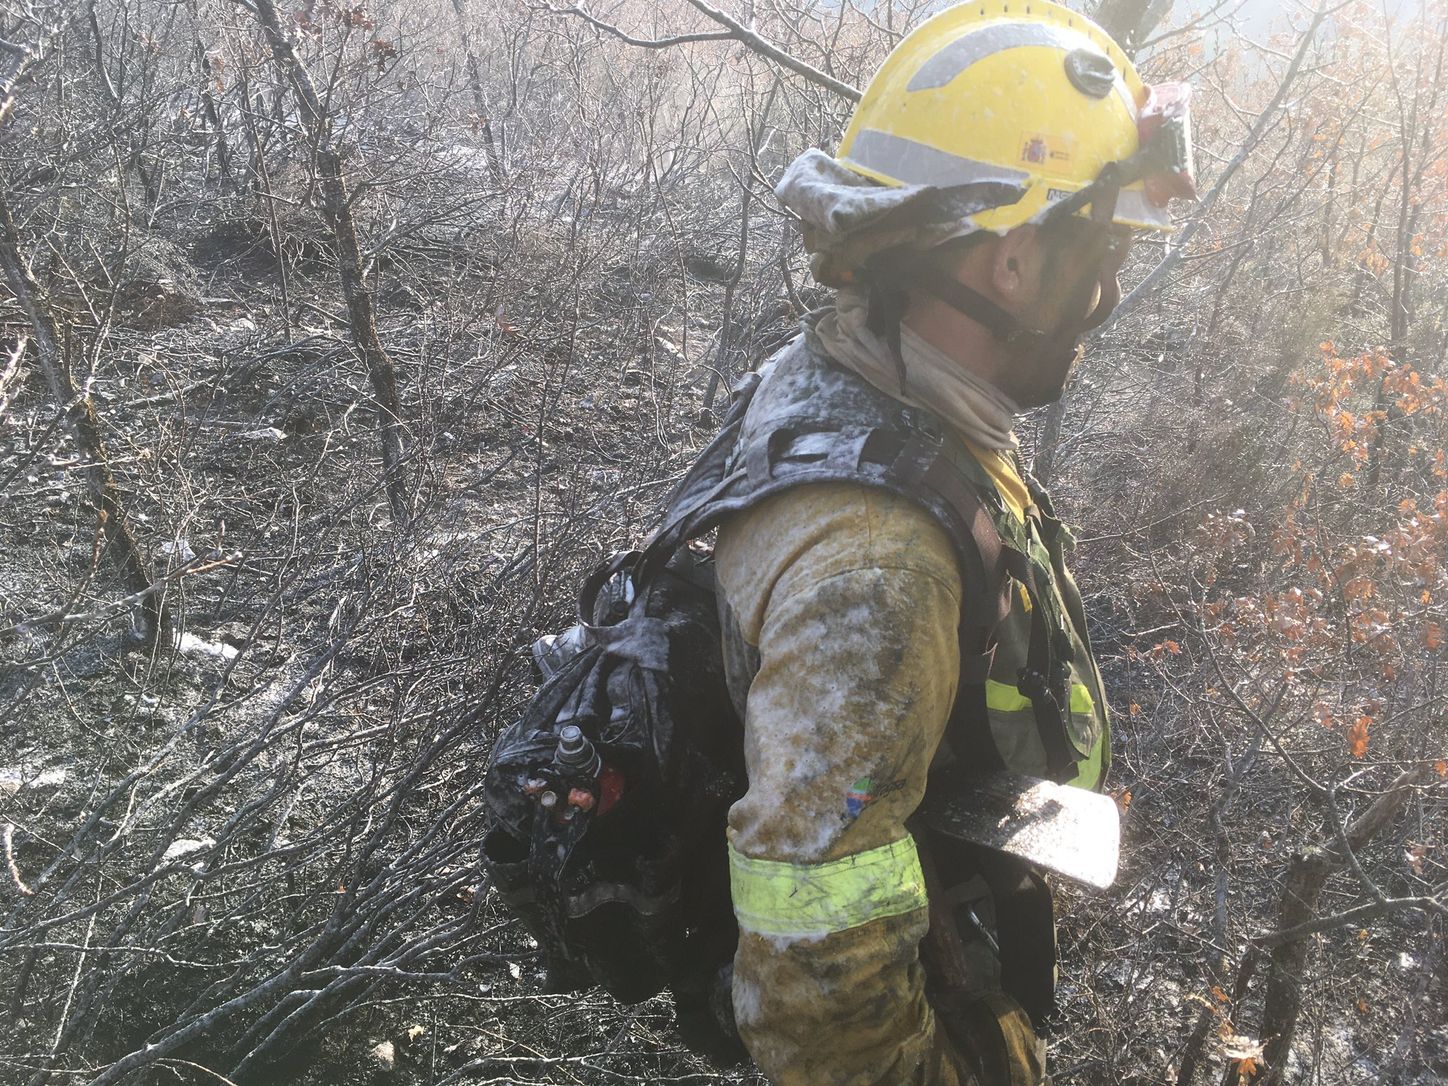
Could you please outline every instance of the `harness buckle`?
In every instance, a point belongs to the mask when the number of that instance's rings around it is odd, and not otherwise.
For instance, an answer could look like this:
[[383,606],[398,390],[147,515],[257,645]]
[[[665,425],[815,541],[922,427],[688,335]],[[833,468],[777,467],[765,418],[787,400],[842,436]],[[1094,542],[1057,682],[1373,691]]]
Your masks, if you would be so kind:
[[1019,672],[1017,686],[1022,695],[1034,701],[1041,698],[1050,696],[1052,692],[1047,676],[1039,670],[1024,666]]

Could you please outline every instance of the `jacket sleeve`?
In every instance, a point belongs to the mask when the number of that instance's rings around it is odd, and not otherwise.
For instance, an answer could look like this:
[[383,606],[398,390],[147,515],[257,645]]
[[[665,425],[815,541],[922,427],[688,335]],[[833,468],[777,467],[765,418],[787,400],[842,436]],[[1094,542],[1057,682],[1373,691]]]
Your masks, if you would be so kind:
[[785,492],[724,526],[716,550],[720,590],[743,639],[758,651],[758,668],[748,689],[746,711],[747,794],[731,809],[728,831],[734,908],[742,929],[734,976],[734,1005],[741,1034],[761,1069],[775,1084],[956,1083],[924,991],[917,947],[927,928],[926,898],[916,848],[904,825],[917,806],[955,694],[959,659],[957,636],[961,586],[951,544],[934,519],[909,500],[854,484],[819,484]]

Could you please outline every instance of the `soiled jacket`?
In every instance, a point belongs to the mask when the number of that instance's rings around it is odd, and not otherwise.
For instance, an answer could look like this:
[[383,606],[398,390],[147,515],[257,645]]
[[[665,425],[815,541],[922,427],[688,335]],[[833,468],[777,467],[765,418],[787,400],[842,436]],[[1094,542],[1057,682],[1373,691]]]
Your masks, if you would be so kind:
[[[904,824],[919,805],[957,693],[962,582],[951,540],[932,514],[911,498],[856,483],[808,483],[774,495],[724,523],[715,550],[731,692],[746,722],[747,793],[731,810],[728,828],[734,905],[741,929],[734,976],[734,1009],[741,1035],[763,1071],[779,1086],[973,1082],[927,1001],[918,946],[927,929],[927,901],[916,848]],[[1014,688],[997,681],[986,691],[997,754],[1012,769],[1044,771],[1033,719]],[[1008,1082],[1043,1082],[1041,1049],[1019,1009],[997,999],[1013,1062]],[[1083,682],[1073,683],[1073,708],[1093,711],[1100,684],[1081,630],[1078,664]],[[1023,612],[1002,626],[1002,653],[1009,659],[1030,626]],[[1083,784],[1094,785],[1102,769],[1099,750]],[[1054,596],[1059,612],[1080,612],[1071,584],[1072,607]],[[984,477],[1010,470],[997,461],[980,470]],[[1003,485],[1017,507],[1025,486]],[[756,402],[768,405],[768,376]],[[1002,517],[1016,517],[1002,501]]]
[[[952,1083],[956,1080],[942,1062],[917,950],[927,927],[923,882],[898,852],[915,853],[903,826],[923,797],[928,770],[954,698],[959,656],[954,627],[960,606],[960,576],[945,532],[910,500],[852,484],[818,484],[776,496],[722,530],[716,550],[717,576],[743,643],[758,652],[759,670],[747,685],[746,750],[749,790],[730,812],[729,837],[734,855],[760,865],[820,865],[863,856],[852,904],[799,917],[794,932],[735,890],[742,928],[734,975],[734,1009],[741,1034],[760,1068],[779,1086],[861,1083]],[[738,683],[740,660],[729,669]]]

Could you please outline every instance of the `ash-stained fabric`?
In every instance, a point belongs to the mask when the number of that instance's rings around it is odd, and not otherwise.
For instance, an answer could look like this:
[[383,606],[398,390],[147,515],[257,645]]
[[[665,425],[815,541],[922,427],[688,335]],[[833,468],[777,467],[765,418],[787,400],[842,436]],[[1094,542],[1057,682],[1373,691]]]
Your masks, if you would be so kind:
[[734,1012],[741,1035],[764,1073],[779,1086],[879,1084],[1042,1084],[1043,1048],[1019,1007],[998,991],[998,963],[980,964],[979,991],[963,1010],[952,1006],[950,1029],[931,1010],[918,948],[927,926],[926,902],[915,848],[903,825],[918,804],[956,689],[960,581],[951,544],[933,518],[910,499],[854,484],[811,484],[769,499],[724,527],[715,551],[728,635],[751,649],[729,654],[732,687],[745,686],[748,791],[729,813],[731,863],[740,936],[733,979]]
[[[955,628],[960,606],[960,581],[951,545],[942,528],[907,498],[850,484],[814,484],[770,498],[721,529],[715,568],[737,636],[758,650],[754,677],[730,675],[747,688],[745,753],[750,786],[728,817],[731,850],[742,858],[806,870],[895,845],[906,838],[904,824],[919,804],[956,688],[959,660]],[[842,1086],[859,1083],[956,1083],[925,992],[918,947],[928,925],[923,893],[914,909],[799,938],[762,931],[746,901],[734,976],[734,1010],[740,1033],[761,1069],[778,1086]]]
[[[772,1083],[1042,1083],[1041,1048],[1018,1006],[999,993],[999,968],[978,970],[982,1004],[969,1013],[990,1028],[949,1038],[930,1007],[918,954],[927,925],[927,908],[900,909],[893,889],[842,892],[838,902],[810,901],[808,924],[782,920],[791,879],[810,886],[810,874],[846,858],[891,855],[921,799],[933,760],[981,758],[1042,776],[1046,759],[1031,703],[1013,683],[1024,664],[1032,614],[1020,597],[1002,627],[988,685],[979,688],[982,741],[994,749],[937,751],[959,689],[961,592],[956,543],[930,508],[905,494],[856,482],[809,482],[750,503],[721,526],[715,554],[729,690],[746,723],[747,794],[730,810],[729,835],[741,932],[734,973],[734,1008],[741,1036]],[[1096,788],[1105,769],[1106,714],[1079,599],[1062,559],[1069,536],[1025,482],[1016,451],[969,447],[974,484],[993,492],[1002,539],[1030,556],[1057,644],[1070,646],[1070,740],[1082,754],[1073,783]],[[818,318],[772,361],[747,413],[738,449],[835,411],[859,410],[868,382],[831,361],[815,331]],[[887,875],[894,865],[865,860],[846,869]],[[1004,1058],[1009,1078],[978,1070]],[[991,1052],[960,1051],[978,1043]],[[866,899],[858,910],[845,897]]]
[[[953,467],[984,502],[1004,543],[1024,557],[1037,587],[1055,663],[1052,681],[1059,693],[1070,761],[1051,770],[1035,709],[1008,712],[989,709],[981,686],[967,687],[956,715],[971,736],[967,745],[994,748],[986,763],[1095,788],[1107,766],[1108,719],[1099,674],[1092,656],[1080,595],[1064,563],[1072,536],[1054,515],[1045,492],[1027,485],[1017,450],[983,450],[944,436],[950,428],[935,414],[901,404],[831,358],[816,331],[829,310],[807,316],[803,333],[767,363],[745,413],[725,468],[729,480],[723,504],[736,508],[723,525],[771,495],[807,493],[791,476],[814,473],[833,482],[843,476],[873,490],[865,463],[853,463],[862,436],[879,429],[930,427]],[[997,645],[987,678],[1014,688],[1028,663],[1034,607],[1023,588],[996,633]],[[882,478],[877,488],[919,504],[948,532],[958,555],[974,554],[974,542],[953,529],[951,515],[928,492],[916,493]],[[726,656],[734,657],[731,675],[749,673],[738,665],[758,662],[760,647],[725,635]],[[747,716],[747,678],[742,686],[731,683],[731,695],[741,716]],[[1078,711],[1069,711],[1070,689],[1079,684],[1090,693],[1090,712],[1081,696],[1074,698]],[[819,443],[812,436],[820,432],[842,436]],[[723,598],[725,612],[738,602]]]
[[1011,426],[1020,409],[1010,397],[949,358],[903,323],[900,327],[900,357],[897,361],[891,348],[868,328],[868,292],[853,287],[836,291],[836,306],[817,323],[815,331],[829,355],[884,393],[904,403],[933,412],[949,424],[964,441],[990,450],[1015,450],[1018,444]]
[[840,287],[853,281],[857,270],[876,254],[898,247],[926,250],[979,229],[970,217],[979,211],[1015,202],[1026,191],[1017,172],[1002,170],[974,177],[969,183],[944,186],[928,184],[883,185],[860,174],[824,152],[811,148],[793,160],[774,190],[784,206],[798,216],[813,275],[820,283]]

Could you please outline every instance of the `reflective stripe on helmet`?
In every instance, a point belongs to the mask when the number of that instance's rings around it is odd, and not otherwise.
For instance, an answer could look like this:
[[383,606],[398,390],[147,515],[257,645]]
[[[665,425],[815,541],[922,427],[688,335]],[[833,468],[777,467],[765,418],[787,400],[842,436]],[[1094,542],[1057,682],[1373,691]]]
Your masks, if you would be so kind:
[[[842,162],[870,174],[892,179],[897,183],[944,188],[969,184],[999,183],[1025,189],[1034,183],[1029,173],[954,154],[911,139],[876,129],[866,128],[858,132],[848,154],[842,155]],[[1127,188],[1118,193],[1114,219],[1117,223],[1140,229],[1167,230],[1171,229],[1171,218],[1166,210],[1151,203],[1140,190]],[[1035,217],[1044,216],[1056,202],[1070,195],[1070,191],[1043,184],[1036,188],[1036,197],[1043,202]]]
[[[944,87],[973,64],[1006,49],[1034,46],[1054,47],[1064,52],[1082,49],[1101,51],[1088,35],[1058,25],[1012,21],[986,25],[948,43],[919,69],[908,82],[906,90],[911,92]],[[1137,104],[1118,71],[1113,88],[1134,117],[1137,111]]]
[[[1018,226],[1042,222],[1052,209],[1138,229],[1169,232],[1168,198],[1191,195],[1185,101],[1182,94],[1164,95],[1146,86],[1131,60],[1103,29],[1088,18],[1052,0],[973,0],[948,6],[902,38],[872,78],[855,109],[837,153],[840,163],[882,186],[954,187],[1009,177],[1020,196],[1007,202],[1008,193],[992,192],[990,204],[959,214],[959,228],[944,233],[933,227],[897,243],[921,250],[979,230],[1003,235]],[[1169,123],[1176,126],[1171,145],[1179,150],[1165,165],[1136,161],[1154,132]],[[839,252],[818,263],[845,282],[855,270]],[[814,227],[811,253],[823,253],[840,226],[831,219],[824,230]],[[1114,178],[1107,169],[1133,163],[1152,168]],[[886,224],[891,231],[910,220],[904,214]],[[867,248],[850,239],[852,251]]]
[[890,177],[906,184],[946,187],[985,182],[994,182],[1022,186],[1031,179],[1028,173],[957,155],[902,136],[867,128],[858,133],[844,161],[868,171]]
[[902,915],[928,906],[925,884],[914,840],[908,835],[892,843],[832,861],[815,864],[782,862],[745,857],[729,846],[731,889],[735,914],[742,929],[766,936],[816,939],[879,919]]
[[906,89],[912,91],[942,87],[979,60],[1006,49],[1027,46],[1055,46],[1067,51],[1093,44],[1086,37],[1051,24],[1010,21],[980,27],[948,43],[923,64],[908,82]]

